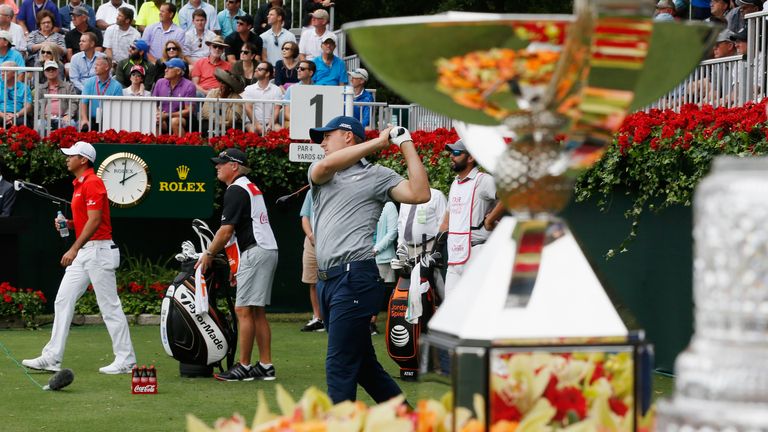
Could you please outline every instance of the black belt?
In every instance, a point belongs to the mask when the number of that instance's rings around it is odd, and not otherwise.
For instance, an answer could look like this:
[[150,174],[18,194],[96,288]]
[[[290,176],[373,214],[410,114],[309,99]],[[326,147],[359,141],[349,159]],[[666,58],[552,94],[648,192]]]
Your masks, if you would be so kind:
[[434,240],[434,237],[430,238],[428,238],[425,242],[413,243],[408,243],[406,244],[410,247],[414,247],[415,248]]
[[258,243],[254,243],[245,248],[240,251],[241,254],[259,245],[256,244]]
[[330,279],[337,277],[349,271],[359,268],[368,267],[375,264],[375,260],[371,259],[372,260],[354,261],[350,262],[331,267],[327,269],[323,270],[318,270],[317,274],[319,279],[324,281]]

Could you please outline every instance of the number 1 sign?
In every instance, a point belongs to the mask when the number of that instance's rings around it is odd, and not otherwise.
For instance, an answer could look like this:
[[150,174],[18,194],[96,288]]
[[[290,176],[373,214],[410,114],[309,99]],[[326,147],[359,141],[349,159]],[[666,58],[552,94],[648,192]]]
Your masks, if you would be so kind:
[[290,102],[291,109],[290,122],[290,139],[309,139],[309,128],[321,127],[333,118],[343,114],[343,87],[339,86],[295,85],[290,88],[291,93]]

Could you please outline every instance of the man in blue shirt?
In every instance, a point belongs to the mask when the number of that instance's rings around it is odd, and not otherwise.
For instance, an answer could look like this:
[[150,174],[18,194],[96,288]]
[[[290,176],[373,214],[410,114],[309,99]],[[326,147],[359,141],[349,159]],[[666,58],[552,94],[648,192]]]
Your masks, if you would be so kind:
[[[363,68],[358,68],[348,73],[353,90],[354,96],[354,102],[374,102],[374,98],[372,94],[364,88],[369,78],[367,70]],[[353,109],[353,117],[359,120],[366,129],[371,129],[370,118],[371,106],[361,106],[355,105]]]
[[[120,83],[110,75],[111,69],[111,59],[103,55],[94,59],[94,66],[95,76],[87,79],[84,84],[82,94],[87,95],[110,96],[122,96],[123,89]],[[101,123],[101,100],[82,99],[79,110],[80,119],[79,124],[81,131],[99,130],[98,123]]]
[[20,52],[13,48],[12,36],[10,32],[4,30],[0,32],[0,64],[9,61],[15,63],[15,66],[24,67],[24,60]]
[[313,59],[316,66],[316,71],[313,78],[315,85],[340,85],[348,83],[346,66],[343,60],[333,54],[336,47],[336,42],[334,38],[328,37],[321,44],[322,55]]
[[[7,128],[12,126],[25,124],[25,117],[32,113],[32,98],[30,88],[24,83],[22,78],[23,74],[18,74],[13,71],[3,71],[0,83],[0,115],[2,115],[4,127]],[[0,66],[5,67],[14,67],[17,65],[12,61],[4,61]]]
[[77,90],[82,92],[85,80],[95,75],[95,58],[106,56],[105,54],[96,50],[96,41],[98,40],[95,33],[87,32],[80,37],[79,45],[80,51],[72,56],[72,60],[70,64],[70,73],[69,71],[70,80]]
[[222,37],[226,38],[236,32],[236,17],[246,15],[245,11],[240,8],[241,4],[241,0],[226,0],[225,5],[225,9],[218,13],[217,18],[220,28]]
[[58,8],[57,7],[52,0],[24,0],[19,9],[17,17],[17,22],[22,28],[25,34],[37,30],[37,13],[44,9],[49,10],[54,16],[54,27],[57,29],[61,28],[61,21]]

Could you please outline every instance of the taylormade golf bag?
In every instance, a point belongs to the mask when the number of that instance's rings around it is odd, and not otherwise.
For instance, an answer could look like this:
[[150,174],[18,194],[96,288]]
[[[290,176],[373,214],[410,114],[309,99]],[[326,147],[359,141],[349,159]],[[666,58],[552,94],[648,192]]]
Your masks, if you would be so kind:
[[[442,276],[436,269],[442,267],[442,256],[439,251],[445,236],[438,236],[430,253],[425,250],[415,257],[409,257],[398,251],[398,258],[392,261],[393,268],[397,271],[399,278],[396,286],[389,300],[386,330],[386,344],[389,356],[400,366],[400,375],[402,380],[416,380],[422,355],[419,343],[420,333],[427,333],[427,324],[431,318],[440,302],[436,288],[438,283],[442,284]],[[420,276],[419,284],[421,295],[421,313],[417,322],[413,323],[413,318],[409,312],[409,295],[412,271],[418,263]]]
[[[160,327],[162,343],[167,354],[180,362],[180,375],[185,376],[211,376],[215,364],[223,371],[222,360],[226,359],[227,370],[232,367],[237,343],[237,323],[229,283],[229,264],[225,255],[221,254],[215,257],[205,276],[205,288],[208,292],[207,313],[196,313],[196,286],[194,265],[207,248],[214,235],[204,222],[195,219],[192,225],[200,240],[201,252],[197,253],[191,241],[182,242],[182,252],[175,257],[181,264],[181,271],[168,289],[162,302]],[[217,308],[217,299],[222,296],[225,298],[228,306],[228,316]]]

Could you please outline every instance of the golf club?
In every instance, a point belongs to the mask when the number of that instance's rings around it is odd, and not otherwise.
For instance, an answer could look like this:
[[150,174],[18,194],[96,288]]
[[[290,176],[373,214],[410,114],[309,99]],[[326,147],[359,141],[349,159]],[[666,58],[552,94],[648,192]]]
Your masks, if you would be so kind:
[[311,186],[308,184],[296,191],[290,194],[283,196],[279,197],[276,201],[276,204],[281,204],[285,202],[293,197],[298,195],[303,192]]

